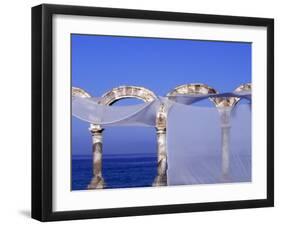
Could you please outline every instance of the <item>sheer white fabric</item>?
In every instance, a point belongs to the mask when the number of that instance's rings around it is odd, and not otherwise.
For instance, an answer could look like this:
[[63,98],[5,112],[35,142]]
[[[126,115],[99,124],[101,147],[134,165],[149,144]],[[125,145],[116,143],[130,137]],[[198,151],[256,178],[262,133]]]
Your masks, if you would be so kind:
[[[224,94],[215,94],[197,96],[189,95],[178,95],[174,97],[159,97],[153,102],[127,106],[106,106],[99,104],[99,98],[89,98],[73,97],[72,102],[72,113],[75,117],[93,124],[98,124],[103,127],[114,126],[146,126],[155,127],[157,111],[162,103],[169,109],[167,116],[167,133],[168,177],[168,185],[199,184],[226,182],[246,182],[251,181],[251,93],[226,93]],[[238,103],[233,109],[229,108],[224,110],[225,117],[229,116],[227,124],[222,117],[222,113],[213,104],[209,107],[205,107],[190,105],[196,102],[211,97],[239,97],[247,100],[247,103]],[[221,148],[224,146],[224,154]]]
[[222,126],[219,113],[216,108],[191,106],[187,107],[179,104],[175,104],[169,113],[167,131],[168,171],[168,185],[198,184],[203,184],[225,182],[244,182],[251,181],[251,114],[249,106],[245,104],[237,105],[235,110],[235,114],[232,112],[230,121],[228,150],[229,154],[229,167],[227,175],[223,175],[222,134]]
[[128,106],[110,106],[99,104],[97,99],[89,98],[74,97],[72,101],[72,113],[75,117],[93,124],[97,124],[105,126],[155,126],[156,116],[156,112],[159,107],[160,101],[153,101],[153,102],[134,105]]

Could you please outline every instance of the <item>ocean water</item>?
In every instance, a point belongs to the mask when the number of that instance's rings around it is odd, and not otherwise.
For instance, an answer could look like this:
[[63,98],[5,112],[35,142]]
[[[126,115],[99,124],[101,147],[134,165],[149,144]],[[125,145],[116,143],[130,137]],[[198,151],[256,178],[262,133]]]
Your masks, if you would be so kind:
[[[221,171],[221,161],[220,157],[204,156],[195,157],[190,156],[190,159],[185,159],[184,163],[181,161],[177,161],[179,162],[174,171],[170,171],[170,185],[182,185],[224,183],[251,182],[251,156],[245,155],[238,155],[240,156],[231,155],[230,160],[229,176],[226,178],[222,178]],[[108,155],[103,155],[103,178],[105,179],[106,189],[115,188],[146,187],[151,187],[157,172],[157,158],[156,154],[130,154]],[[92,156],[74,156],[72,158],[72,190],[85,190],[92,178]]]
[[[156,154],[137,154],[107,155],[103,155],[103,176],[105,180],[106,184],[106,188],[118,188],[141,187],[146,187],[151,186],[155,177],[157,173],[157,158]],[[74,155],[72,158],[72,190],[82,190],[86,189],[92,177],[92,156],[88,156]]]

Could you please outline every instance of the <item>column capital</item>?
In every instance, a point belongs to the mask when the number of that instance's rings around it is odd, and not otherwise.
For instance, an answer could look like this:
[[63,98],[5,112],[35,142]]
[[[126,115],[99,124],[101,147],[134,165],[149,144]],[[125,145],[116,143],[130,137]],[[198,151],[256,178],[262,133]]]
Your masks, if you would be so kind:
[[104,130],[100,125],[90,124],[89,130],[92,134],[99,133],[100,133]]
[[239,98],[237,100],[237,97],[213,97],[211,98],[217,108],[219,109],[222,108],[220,109],[226,108],[230,108],[234,107],[237,103]]
[[159,108],[156,116],[156,126],[158,132],[158,130],[162,130],[166,129],[167,119],[167,110],[164,104],[162,103]]

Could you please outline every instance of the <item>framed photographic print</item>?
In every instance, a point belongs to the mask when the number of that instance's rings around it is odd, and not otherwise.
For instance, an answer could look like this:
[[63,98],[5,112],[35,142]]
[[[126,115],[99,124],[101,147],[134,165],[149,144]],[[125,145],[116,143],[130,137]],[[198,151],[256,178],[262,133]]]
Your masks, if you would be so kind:
[[43,4],[32,8],[32,217],[41,221],[48,221],[186,212],[274,206],[274,136],[274,78],[274,19],[152,11]]

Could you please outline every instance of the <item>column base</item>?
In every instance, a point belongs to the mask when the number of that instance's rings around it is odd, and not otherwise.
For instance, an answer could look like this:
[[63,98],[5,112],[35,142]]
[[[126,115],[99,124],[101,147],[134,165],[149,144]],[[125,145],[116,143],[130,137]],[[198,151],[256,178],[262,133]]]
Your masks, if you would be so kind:
[[155,178],[153,183],[152,186],[167,186],[167,175],[157,175],[156,178]]
[[90,183],[87,187],[87,189],[103,189],[105,187],[105,183],[103,178],[99,176],[95,177],[92,178]]

